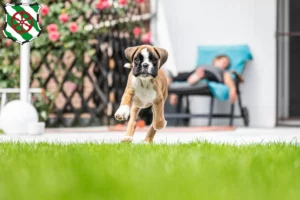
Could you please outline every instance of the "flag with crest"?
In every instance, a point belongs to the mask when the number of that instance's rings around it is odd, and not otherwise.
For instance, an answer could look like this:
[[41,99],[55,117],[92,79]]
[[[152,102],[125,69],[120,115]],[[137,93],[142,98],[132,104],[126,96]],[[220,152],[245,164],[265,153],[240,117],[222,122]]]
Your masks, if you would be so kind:
[[38,21],[39,19],[39,12],[41,7],[40,7],[38,3],[29,4],[21,3],[13,5],[8,3],[4,6],[4,8],[6,16],[6,23],[4,27],[3,32],[6,37],[11,39],[16,42],[23,44],[31,41],[39,36],[41,32]]

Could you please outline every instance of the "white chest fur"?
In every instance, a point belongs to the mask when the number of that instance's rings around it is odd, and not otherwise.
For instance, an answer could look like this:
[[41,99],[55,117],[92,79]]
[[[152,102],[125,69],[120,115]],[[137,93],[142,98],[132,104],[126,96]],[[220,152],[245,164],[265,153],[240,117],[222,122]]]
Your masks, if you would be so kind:
[[153,101],[156,97],[156,93],[150,80],[151,79],[142,79],[134,77],[133,77],[132,81],[132,85],[135,91],[135,94],[134,99],[138,100],[137,101],[136,103],[135,101],[132,103],[137,104],[139,104],[139,107],[144,107],[148,105],[153,103]]

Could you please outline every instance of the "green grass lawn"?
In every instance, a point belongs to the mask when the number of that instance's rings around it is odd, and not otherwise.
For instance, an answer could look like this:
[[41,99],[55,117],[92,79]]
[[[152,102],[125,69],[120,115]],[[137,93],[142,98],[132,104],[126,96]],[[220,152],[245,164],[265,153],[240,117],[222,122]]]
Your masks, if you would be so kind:
[[63,200],[70,199],[74,200],[105,199],[136,199],[140,200],[149,199],[153,200],[162,199],[199,199],[208,200],[213,199],[244,200],[251,199],[256,200],[277,199],[283,200],[300,199],[300,147],[284,144],[256,145],[244,146],[218,145],[199,143],[175,145],[144,145],[122,144],[75,144],[69,145],[4,143],[0,143],[0,200],[17,199],[44,200],[48,199]]

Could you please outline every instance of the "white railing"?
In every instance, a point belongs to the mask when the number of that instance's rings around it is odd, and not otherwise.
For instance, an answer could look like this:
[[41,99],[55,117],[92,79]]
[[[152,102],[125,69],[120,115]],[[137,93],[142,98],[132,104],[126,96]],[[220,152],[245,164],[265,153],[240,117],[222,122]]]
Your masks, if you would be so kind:
[[[8,98],[7,99],[8,95],[9,94],[19,94],[20,92],[20,88],[0,88],[0,112],[7,102]],[[43,91],[42,90],[41,88],[30,88],[29,91],[28,98],[28,102],[32,102],[32,94],[39,94]]]

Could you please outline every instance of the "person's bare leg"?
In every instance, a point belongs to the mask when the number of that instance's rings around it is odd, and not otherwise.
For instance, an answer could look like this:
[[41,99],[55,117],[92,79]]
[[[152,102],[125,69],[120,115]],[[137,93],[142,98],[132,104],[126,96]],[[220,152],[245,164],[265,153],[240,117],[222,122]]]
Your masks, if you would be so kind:
[[225,72],[224,75],[223,80],[224,78],[224,84],[228,86],[229,88],[229,99],[230,103],[234,103],[236,101],[237,97],[237,92],[235,84],[233,79],[232,78],[231,74],[227,72]]
[[177,104],[178,100],[178,96],[175,94],[173,93],[169,95],[169,103],[173,106],[175,106]]
[[136,128],[136,120],[140,110],[140,108],[136,107],[132,107],[131,109],[129,123],[128,121],[127,131],[125,136],[122,141],[123,142],[132,142],[134,133]]
[[187,80],[187,81],[190,85],[194,85],[195,84],[203,78],[205,74],[204,68],[203,67],[199,67],[199,69],[198,67],[192,75],[190,75],[190,76]]

